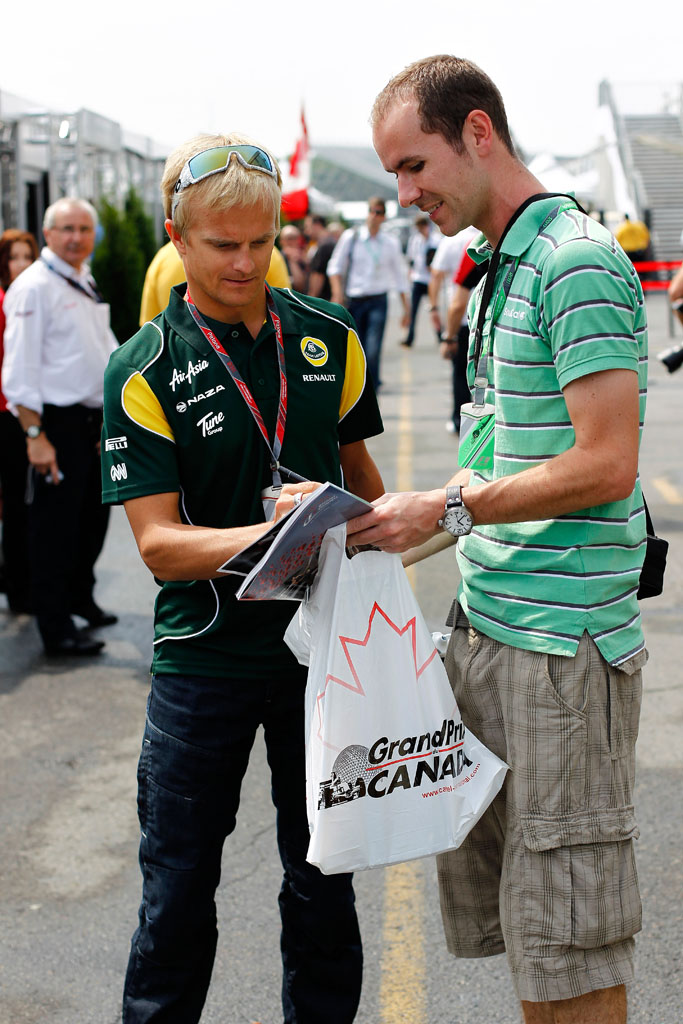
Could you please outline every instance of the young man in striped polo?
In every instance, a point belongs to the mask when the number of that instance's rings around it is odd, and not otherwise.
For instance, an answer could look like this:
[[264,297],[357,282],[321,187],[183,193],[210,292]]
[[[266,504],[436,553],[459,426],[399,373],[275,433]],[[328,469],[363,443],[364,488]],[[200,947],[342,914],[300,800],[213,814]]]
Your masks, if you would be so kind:
[[458,562],[462,576],[446,664],[466,726],[511,766],[505,788],[459,850],[438,858],[442,908],[449,949],[458,956],[479,957],[506,952],[527,1024],[622,1024],[626,1019],[626,986],[633,977],[633,935],[640,929],[641,909],[632,851],[638,831],[633,812],[634,751],[646,654],[636,595],[645,549],[645,519],[638,473],[638,446],[645,405],[647,332],[642,290],[632,266],[611,235],[566,197],[549,195],[515,155],[500,94],[489,78],[469,61],[443,55],[419,61],[394,78],[377,98],[373,111],[374,145],[387,171],[396,175],[401,206],[416,205],[449,236],[472,223],[482,232],[469,249],[476,262],[491,260],[491,271],[472,299],[468,376],[476,403],[496,409],[491,456],[455,473],[446,488],[381,497],[373,512],[349,524],[353,543],[372,543],[394,553],[416,546],[445,529],[459,537]]

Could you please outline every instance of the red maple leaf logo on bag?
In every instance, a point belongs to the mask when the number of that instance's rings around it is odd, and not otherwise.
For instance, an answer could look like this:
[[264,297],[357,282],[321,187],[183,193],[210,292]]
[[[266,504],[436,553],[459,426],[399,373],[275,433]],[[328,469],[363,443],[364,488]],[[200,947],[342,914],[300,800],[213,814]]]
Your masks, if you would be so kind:
[[[376,654],[372,647],[372,639],[378,637],[377,628],[387,630],[401,641],[393,656],[399,657],[404,665],[408,657],[414,667],[416,684],[422,674],[437,655],[437,649],[433,647],[427,658],[420,663],[417,650],[416,616],[412,616],[403,626],[397,625],[375,601],[370,612],[367,629],[364,637],[360,639],[340,635],[338,638],[351,674],[352,682],[329,673],[326,677],[324,689],[318,694],[316,702],[318,717],[318,729],[317,734],[323,745],[332,749],[338,749],[322,739],[323,703],[329,684],[336,684],[358,694],[361,698],[367,696],[360,678],[373,682],[376,678]],[[363,663],[365,654],[373,667],[368,671],[364,671]],[[392,659],[387,655],[387,669]]]

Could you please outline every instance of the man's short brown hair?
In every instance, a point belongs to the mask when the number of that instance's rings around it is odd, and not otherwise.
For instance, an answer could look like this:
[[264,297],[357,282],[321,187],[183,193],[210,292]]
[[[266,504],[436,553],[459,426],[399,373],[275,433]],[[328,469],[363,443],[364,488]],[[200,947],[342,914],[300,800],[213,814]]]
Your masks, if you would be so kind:
[[491,79],[476,65],[468,60],[450,55],[437,55],[415,62],[391,79],[376,99],[371,114],[371,124],[374,126],[383,119],[394,102],[414,98],[417,102],[422,131],[428,134],[440,133],[458,153],[463,151],[462,134],[465,121],[472,110],[479,109],[487,113],[497,134],[511,154],[515,153],[501,94]]

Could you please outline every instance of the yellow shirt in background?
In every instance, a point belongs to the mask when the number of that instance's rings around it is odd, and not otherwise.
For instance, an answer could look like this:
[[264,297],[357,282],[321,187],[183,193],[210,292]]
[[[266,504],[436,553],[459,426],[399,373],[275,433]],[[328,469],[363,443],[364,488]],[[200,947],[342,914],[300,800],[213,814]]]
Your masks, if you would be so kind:
[[642,221],[636,220],[625,220],[616,228],[614,233],[617,240],[626,253],[633,252],[639,252],[647,249],[650,239],[650,233],[647,227]]

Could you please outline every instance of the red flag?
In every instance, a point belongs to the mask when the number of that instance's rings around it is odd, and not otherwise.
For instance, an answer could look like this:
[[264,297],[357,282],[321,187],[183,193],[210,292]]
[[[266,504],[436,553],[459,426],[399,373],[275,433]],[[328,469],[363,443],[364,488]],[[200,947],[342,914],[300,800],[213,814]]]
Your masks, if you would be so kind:
[[302,219],[308,211],[308,188],[310,184],[310,167],[308,135],[304,111],[302,107],[301,114],[301,133],[289,162],[289,171],[283,184],[282,211],[292,220]]

